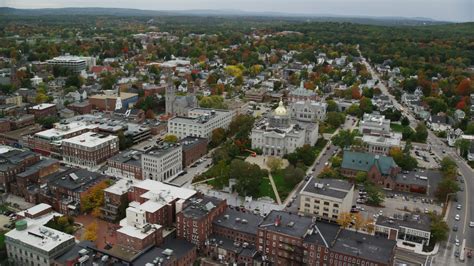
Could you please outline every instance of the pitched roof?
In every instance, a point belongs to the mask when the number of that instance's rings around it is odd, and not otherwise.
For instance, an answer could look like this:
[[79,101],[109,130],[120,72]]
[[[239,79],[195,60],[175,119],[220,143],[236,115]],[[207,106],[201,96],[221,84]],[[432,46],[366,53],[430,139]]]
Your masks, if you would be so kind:
[[390,169],[397,166],[392,157],[377,155],[369,153],[358,152],[348,151],[344,151],[343,159],[342,163],[341,168],[343,168],[367,172],[375,164],[378,169],[382,174],[387,175],[390,173]]

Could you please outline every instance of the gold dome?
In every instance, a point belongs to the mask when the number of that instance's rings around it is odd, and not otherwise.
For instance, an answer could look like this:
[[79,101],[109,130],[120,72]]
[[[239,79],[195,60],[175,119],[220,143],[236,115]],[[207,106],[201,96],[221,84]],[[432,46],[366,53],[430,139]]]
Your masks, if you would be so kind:
[[283,102],[284,101],[280,100],[279,105],[274,111],[274,114],[279,116],[283,116],[287,115],[287,111],[283,104]]

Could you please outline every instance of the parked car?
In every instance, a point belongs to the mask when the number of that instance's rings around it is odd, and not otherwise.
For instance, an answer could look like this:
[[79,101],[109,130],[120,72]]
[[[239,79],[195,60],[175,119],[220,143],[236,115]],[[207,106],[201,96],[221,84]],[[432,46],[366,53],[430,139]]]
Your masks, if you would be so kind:
[[458,214],[456,214],[454,218],[457,222],[458,221],[460,220],[460,215]]
[[454,225],[452,229],[453,231],[457,232],[458,230],[458,226],[456,225]]
[[458,204],[456,208],[458,209],[456,210],[461,210],[462,206],[461,204]]

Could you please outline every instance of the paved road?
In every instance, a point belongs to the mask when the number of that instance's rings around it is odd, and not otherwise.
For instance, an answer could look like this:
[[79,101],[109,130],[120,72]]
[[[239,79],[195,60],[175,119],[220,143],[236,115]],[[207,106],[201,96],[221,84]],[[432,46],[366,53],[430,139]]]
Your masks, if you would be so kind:
[[[457,192],[458,202],[463,205],[461,210],[456,210],[457,203],[451,204],[447,221],[451,229],[456,224],[459,228],[459,232],[454,232],[450,229],[450,235],[448,241],[440,247],[440,251],[433,259],[433,265],[465,265],[470,263],[473,265],[473,259],[466,259],[466,263],[461,263],[454,255],[456,235],[461,242],[465,239],[467,248],[474,249],[474,228],[469,228],[469,221],[474,221],[474,205],[472,202],[473,199],[471,194],[474,192],[474,172],[464,160],[458,156],[454,150],[448,146],[438,138],[429,130],[427,142],[431,147],[436,156],[440,158],[448,156],[454,159],[464,180],[464,184],[461,184],[465,192]],[[364,58],[363,62],[373,77],[381,81],[378,85],[384,95],[388,95],[390,99],[393,103],[394,107],[401,111],[409,119],[411,127],[415,128],[418,122],[410,111],[402,106],[388,91],[386,85],[370,65]],[[460,221],[455,221],[453,217],[457,214],[461,215]]]

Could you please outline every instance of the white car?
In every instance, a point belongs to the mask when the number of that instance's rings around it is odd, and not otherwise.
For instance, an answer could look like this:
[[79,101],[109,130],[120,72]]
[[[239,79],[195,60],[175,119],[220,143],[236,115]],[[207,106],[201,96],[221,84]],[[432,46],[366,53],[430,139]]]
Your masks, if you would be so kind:
[[456,238],[455,241],[455,245],[458,246],[460,245],[460,243],[459,239]]
[[459,204],[457,206],[457,210],[461,210],[462,206],[463,205]]
[[470,221],[469,226],[470,227],[474,227],[474,221]]
[[457,222],[458,221],[460,220],[460,215],[458,214],[456,214],[454,218]]

